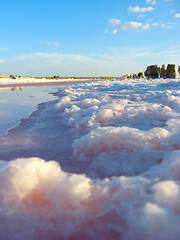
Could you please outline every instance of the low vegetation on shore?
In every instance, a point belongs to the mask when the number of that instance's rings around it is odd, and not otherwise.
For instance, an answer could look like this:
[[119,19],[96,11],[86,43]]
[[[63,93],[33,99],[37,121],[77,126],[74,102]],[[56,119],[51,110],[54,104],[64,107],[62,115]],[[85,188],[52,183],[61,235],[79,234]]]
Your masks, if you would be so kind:
[[[87,79],[117,79],[118,77],[107,76],[95,77],[72,77],[66,76],[64,77],[60,76],[56,75],[58,76],[46,76],[38,77],[40,76],[36,77],[36,76],[32,78],[39,79],[65,79],[63,80],[68,79],[74,79],[76,80],[85,79],[89,80]],[[9,76],[0,76],[0,78],[8,78],[15,79],[19,79],[22,77],[20,76],[15,75],[11,75]]]

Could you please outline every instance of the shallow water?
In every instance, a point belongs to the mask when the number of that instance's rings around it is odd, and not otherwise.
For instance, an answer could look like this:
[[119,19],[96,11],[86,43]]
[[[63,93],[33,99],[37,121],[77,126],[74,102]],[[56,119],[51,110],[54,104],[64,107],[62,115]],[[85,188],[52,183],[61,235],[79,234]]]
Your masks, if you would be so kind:
[[7,131],[9,129],[19,124],[19,119],[26,117],[33,111],[34,111],[39,103],[49,101],[56,99],[56,96],[53,95],[54,92],[56,92],[57,87],[53,86],[37,86],[33,87],[28,87],[4,88],[0,88],[0,135],[4,135]]

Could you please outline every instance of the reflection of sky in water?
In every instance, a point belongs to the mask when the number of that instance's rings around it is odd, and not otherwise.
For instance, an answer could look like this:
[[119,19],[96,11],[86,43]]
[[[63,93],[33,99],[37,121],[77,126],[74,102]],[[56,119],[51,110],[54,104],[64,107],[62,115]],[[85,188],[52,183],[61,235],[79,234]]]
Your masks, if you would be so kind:
[[37,87],[33,87],[15,88],[17,89],[11,88],[0,88],[0,135],[3,135],[10,128],[17,125],[19,121],[18,120],[18,119],[23,118],[29,115],[32,111],[36,109],[37,104],[55,99],[55,97],[51,94],[48,93],[52,92],[56,92],[56,87],[52,86],[35,86]]

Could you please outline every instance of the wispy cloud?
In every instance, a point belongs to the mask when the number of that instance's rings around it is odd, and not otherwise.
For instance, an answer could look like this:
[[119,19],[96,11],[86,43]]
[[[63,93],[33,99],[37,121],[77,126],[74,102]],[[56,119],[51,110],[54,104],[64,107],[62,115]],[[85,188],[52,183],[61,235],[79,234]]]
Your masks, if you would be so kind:
[[174,17],[176,18],[180,18],[180,13],[176,13]]
[[59,46],[61,44],[59,42],[55,42],[54,41],[53,46]]
[[146,24],[141,28],[144,30],[146,30],[150,28],[150,24]]
[[158,23],[152,23],[153,28],[154,27],[156,27],[160,24]]
[[60,44],[60,42],[46,42],[45,45],[48,46],[53,46],[58,47]]
[[139,15],[140,18],[142,18],[146,17],[146,14],[143,14]]
[[[154,50],[153,48],[145,47],[128,47],[124,48],[113,48],[109,49],[111,50],[111,56],[116,57],[121,57],[131,59],[136,59],[136,58],[149,56],[151,55],[153,50]],[[107,55],[101,55],[104,57]],[[109,57],[110,59],[110,54]]]
[[152,7],[146,7],[140,8],[139,6],[133,7],[130,6],[127,10],[128,11],[134,13],[138,13],[149,12],[153,10],[155,9]]
[[164,23],[161,21],[159,21],[160,26],[163,28],[168,28],[166,29],[174,27],[174,26],[178,24],[175,22],[168,22]]
[[120,24],[120,20],[118,19],[109,19],[109,22],[110,26],[115,27],[119,25]]
[[96,53],[89,55],[65,54],[54,52],[49,53],[47,52],[38,52],[26,54],[22,54],[12,57],[8,57],[3,65],[4,74],[8,75],[12,73],[20,75],[41,76],[57,75],[64,76],[102,76],[106,76],[110,75],[114,76],[123,75],[131,71],[130,73],[141,71],[148,65],[154,63],[154,58],[159,66],[163,63],[166,64],[170,62],[174,63],[178,65],[180,57],[180,45],[175,45],[163,48],[162,46],[158,46],[155,48],[149,47],[119,48],[112,48],[107,52],[102,54]]
[[[120,74],[126,74],[128,68],[135,69],[136,65],[129,57],[122,58],[122,53],[119,57],[116,54],[112,55],[99,55],[95,54],[90,56],[73,54],[64,54],[53,52],[55,53],[40,52],[25,54],[18,55],[8,59],[7,64],[4,69],[9,75],[9,65],[14,63],[12,68],[11,66],[11,72],[15,72],[16,74],[36,76],[36,75],[47,76],[51,75],[72,76],[92,76],[113,75],[115,76]],[[121,66],[121,69],[118,67]]]
[[118,29],[114,29],[113,32],[113,34],[116,34],[118,31]]
[[0,59],[0,63],[3,63],[5,61],[2,59]]
[[169,46],[169,50],[179,50],[180,53],[180,45],[174,45],[170,47]]
[[105,34],[108,33],[108,29],[105,29],[104,32]]
[[87,60],[84,56],[80,55],[72,54],[65,54],[53,52],[49,53],[45,52],[35,52],[37,53],[21,54],[16,56],[16,59],[20,61],[35,59],[44,59],[44,61],[47,61],[47,59],[49,63],[53,62],[57,62],[59,63],[63,61],[65,59],[70,59],[72,61],[84,60],[83,61]]
[[152,27],[158,27],[158,26],[162,28],[167,29],[171,28],[177,24],[174,22],[170,22],[164,23],[161,21],[153,23],[152,24],[150,20],[148,24],[148,22],[144,25],[142,26],[142,30],[146,30]]
[[145,2],[153,5],[157,4],[156,3],[156,0],[148,0]]
[[8,50],[8,48],[5,48],[1,47],[0,50]]

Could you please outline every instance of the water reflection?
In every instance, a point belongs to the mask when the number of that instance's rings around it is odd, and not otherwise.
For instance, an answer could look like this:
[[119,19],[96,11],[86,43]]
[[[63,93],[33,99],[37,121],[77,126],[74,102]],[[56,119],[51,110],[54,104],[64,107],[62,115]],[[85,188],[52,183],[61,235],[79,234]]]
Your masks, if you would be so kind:
[[8,129],[12,128],[14,126],[18,125],[19,119],[28,116],[32,111],[36,109],[36,107],[39,103],[48,101],[52,100],[56,98],[53,94],[49,94],[57,91],[57,87],[53,86],[36,86],[34,87],[16,87],[0,88],[0,135],[4,135]]
[[0,92],[5,91],[7,91],[12,90],[10,91],[20,90],[20,91],[24,89],[21,87],[6,87],[4,88],[0,87]]

